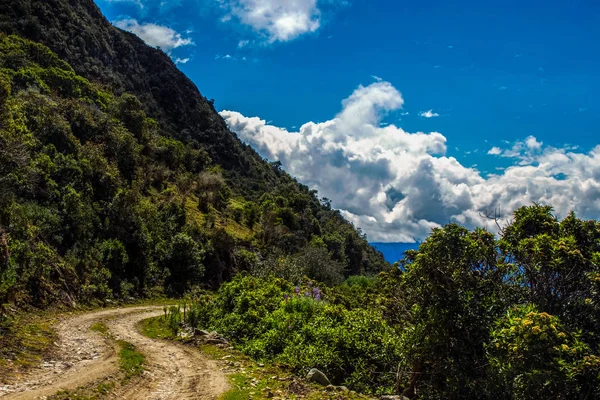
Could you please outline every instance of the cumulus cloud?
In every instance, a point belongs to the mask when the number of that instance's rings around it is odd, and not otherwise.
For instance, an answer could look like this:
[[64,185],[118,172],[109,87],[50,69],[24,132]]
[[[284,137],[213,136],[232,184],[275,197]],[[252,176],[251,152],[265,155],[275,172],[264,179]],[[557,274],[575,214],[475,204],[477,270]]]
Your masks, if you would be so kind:
[[230,12],[223,19],[227,21],[234,17],[242,23],[263,34],[267,37],[268,42],[287,41],[294,39],[304,34],[317,31],[321,25],[321,12],[317,5],[317,0],[221,0],[222,6]]
[[332,199],[334,206],[342,210],[343,215],[365,231],[373,241],[411,241],[424,239],[433,228],[454,221],[470,227],[486,226],[495,231],[494,224],[481,215],[486,210],[500,209],[509,215],[511,211],[520,206],[538,202],[552,205],[560,217],[573,209],[583,218],[595,218],[600,205],[600,145],[587,153],[578,153],[569,148],[564,149],[545,146],[532,136],[505,149],[493,148],[488,154],[514,158],[514,165],[484,178],[474,167],[466,167],[453,157],[446,156],[447,140],[440,132],[407,132],[395,125],[379,126],[387,112],[402,108],[404,100],[400,92],[389,83],[381,81],[365,87],[360,86],[343,102],[341,111],[334,118],[320,123],[308,122],[292,132],[272,125],[257,117],[247,117],[235,111],[223,111],[221,115],[242,140],[250,144],[265,158],[281,161],[285,169],[304,183],[318,190],[321,196]]
[[113,22],[117,27],[135,34],[145,41],[148,45],[160,47],[164,51],[168,53],[173,49],[184,46],[193,45],[193,41],[189,38],[185,38],[179,33],[168,27],[150,23],[140,23],[134,19],[124,19]]
[[421,112],[419,115],[422,117],[427,118],[439,117],[440,115],[439,113],[435,113],[431,108],[430,110]]
[[500,155],[502,153],[502,149],[498,147],[495,146],[490,149],[487,154],[492,155]]
[[176,64],[185,64],[189,62],[190,60],[190,58],[176,58],[175,61]]

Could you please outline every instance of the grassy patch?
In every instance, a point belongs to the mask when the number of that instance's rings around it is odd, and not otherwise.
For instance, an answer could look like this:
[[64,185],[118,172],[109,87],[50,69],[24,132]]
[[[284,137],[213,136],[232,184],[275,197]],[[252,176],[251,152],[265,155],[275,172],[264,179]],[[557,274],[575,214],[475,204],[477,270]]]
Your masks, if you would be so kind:
[[105,397],[116,385],[114,382],[107,379],[98,384],[80,387],[74,390],[68,390],[60,391],[53,395],[48,397],[48,400],[99,400]]
[[132,378],[140,375],[143,373],[144,369],[145,358],[144,355],[136,351],[135,347],[130,343],[123,341],[118,341],[118,343],[121,348],[119,355],[119,359],[120,367],[121,371],[125,374],[125,380],[128,380]]
[[155,317],[141,321],[138,326],[142,334],[150,338],[155,339],[176,339],[176,334],[165,322],[163,317]]
[[97,323],[93,323],[90,327],[91,330],[99,333],[105,336],[108,335],[109,330],[105,323],[101,322],[95,322]]
[[87,391],[83,387],[75,390],[68,390],[60,391],[53,395],[47,398],[50,400],[96,400],[97,398],[94,394],[89,395],[83,392]]
[[56,335],[52,327],[53,320],[46,316],[24,315],[22,316],[14,316],[9,320],[5,319],[0,327],[0,383],[6,382],[16,374],[19,374],[32,367],[37,365],[52,352],[53,347],[53,343],[56,339]]

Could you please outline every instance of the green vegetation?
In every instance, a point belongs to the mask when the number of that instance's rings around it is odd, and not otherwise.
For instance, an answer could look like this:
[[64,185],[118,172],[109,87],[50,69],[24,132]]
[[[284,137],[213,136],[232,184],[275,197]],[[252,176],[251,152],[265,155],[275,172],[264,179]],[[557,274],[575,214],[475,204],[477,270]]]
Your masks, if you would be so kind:
[[334,384],[342,384],[364,393],[402,393],[410,398],[529,399],[539,398],[572,399],[598,398],[600,383],[599,330],[600,222],[579,220],[572,214],[560,222],[552,215],[550,207],[534,205],[516,210],[512,223],[504,227],[499,239],[482,229],[470,231],[453,223],[435,230],[417,251],[408,251],[398,270],[382,273],[376,278],[349,277],[343,285],[325,286],[306,278],[298,285],[274,276],[268,279],[242,274],[222,285],[216,295],[199,295],[184,316],[178,308],[170,309],[169,323],[173,330],[181,323],[219,332],[233,341],[236,348],[257,360],[280,363],[302,376],[311,368],[322,369]]
[[282,270],[292,279],[307,275],[332,283],[342,281],[345,275],[381,270],[390,266],[366,242],[365,238],[326,204],[321,204],[312,192],[275,167],[264,163],[272,175],[271,185],[248,192],[234,185],[236,181],[225,178],[227,171],[213,161],[203,146],[192,140],[183,141],[166,136],[157,122],[147,116],[140,101],[128,93],[118,95],[77,75],[71,67],[42,45],[13,36],[0,35],[0,80],[2,92],[0,138],[0,302],[43,307],[53,303],[102,302],[112,298],[149,297],[164,295],[177,296],[197,287],[215,287],[241,270],[265,273]]
[[[217,331],[232,340],[240,350],[258,360],[281,363],[300,375],[304,375],[312,368],[317,368],[325,372],[334,384],[348,386],[359,392],[376,393],[389,393],[395,384],[397,361],[400,357],[399,336],[385,320],[381,309],[365,306],[371,302],[367,297],[367,287],[377,285],[378,280],[351,279],[350,283],[334,289],[322,287],[307,278],[301,285],[296,286],[280,278],[264,279],[257,277],[239,275],[230,282],[222,285],[216,296],[197,299],[187,311],[185,318],[171,316],[179,311],[171,309],[167,322],[183,320],[190,325]],[[360,306],[346,306],[348,290],[352,290],[352,296],[358,295]],[[369,285],[352,284],[355,282],[370,282]]]
[[97,323],[93,323],[90,327],[90,329],[103,335],[108,335],[109,331],[109,330],[105,323],[101,322],[95,322]]
[[14,315],[0,320],[0,383],[4,383],[10,378],[23,372],[30,367],[38,365],[52,350],[54,341],[56,340],[55,334],[51,327],[53,320],[46,316],[26,315]]
[[116,384],[114,380],[107,379],[99,383],[85,387],[79,387],[74,390],[62,390],[48,397],[48,400],[99,400],[104,398],[115,388]]
[[157,317],[144,320],[140,322],[139,327],[140,331],[146,336],[153,339],[175,339],[177,332],[172,329],[170,325],[166,323],[165,319],[161,317]]
[[[293,376],[288,368],[275,363],[259,364],[240,351],[224,347],[217,347],[213,345],[202,344],[198,346],[200,351],[215,360],[219,360],[223,365],[223,370],[228,376],[231,383],[232,389],[223,395],[219,400],[244,399],[266,399],[275,397],[289,399],[303,399],[316,400],[320,399],[353,400],[366,399],[370,397],[350,391],[331,390],[318,385],[309,383]],[[177,314],[182,317],[184,307],[176,308],[167,311],[167,317],[163,316],[148,319],[141,322],[141,332],[151,338],[181,340],[171,328],[172,315]]]
[[145,358],[144,355],[136,351],[135,347],[130,343],[123,341],[117,341],[120,347],[119,356],[119,363],[121,371],[125,374],[125,380],[128,380],[132,378],[140,375],[143,373],[144,369]]

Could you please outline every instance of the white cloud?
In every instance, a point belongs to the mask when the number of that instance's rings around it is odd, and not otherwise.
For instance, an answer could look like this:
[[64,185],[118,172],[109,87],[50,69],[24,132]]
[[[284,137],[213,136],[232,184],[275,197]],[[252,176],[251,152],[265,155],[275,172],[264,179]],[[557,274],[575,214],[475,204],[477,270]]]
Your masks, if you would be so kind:
[[110,3],[128,3],[133,4],[139,7],[139,12],[145,15],[149,15],[153,14],[157,12],[163,14],[168,12],[176,8],[181,6],[181,0],[104,0]]
[[247,46],[250,42],[249,40],[240,40],[238,44],[238,48],[242,48]]
[[107,0],[108,2],[115,3],[131,3],[136,5],[142,9],[144,8],[144,5],[142,1],[140,0]]
[[525,143],[528,149],[532,150],[533,151],[540,150],[543,144],[543,142],[538,142],[536,138],[534,136],[530,136],[526,138]]
[[285,42],[296,38],[304,34],[317,31],[321,25],[321,12],[317,5],[317,0],[219,0],[224,8],[230,13],[223,17],[229,20],[234,16],[242,23],[265,35],[268,42],[272,43],[278,41]]
[[[502,149],[499,147],[494,147],[488,151],[488,154],[493,155],[497,155],[503,157],[518,159],[521,165],[532,163],[536,157],[542,150],[543,142],[539,142],[535,137],[530,135],[523,141],[518,141],[512,144],[512,147],[506,149]],[[509,144],[506,140],[502,142]]]
[[223,111],[221,115],[242,140],[250,144],[265,158],[281,161],[285,169],[304,183],[318,190],[320,195],[332,199],[334,206],[342,210],[343,215],[367,232],[371,241],[408,241],[425,238],[433,228],[455,220],[469,227],[486,226],[497,232],[493,222],[481,216],[484,211],[499,208],[507,214],[519,206],[538,202],[554,206],[558,216],[564,216],[573,208],[582,218],[597,218],[600,207],[600,145],[588,153],[577,153],[568,148],[547,147],[532,136],[513,144],[508,149],[494,148],[487,153],[515,159],[514,165],[484,177],[474,167],[466,167],[453,157],[446,156],[447,140],[441,133],[408,132],[394,125],[380,126],[383,117],[390,111],[401,109],[404,101],[400,92],[387,82],[376,82],[366,87],[360,86],[342,104],[342,110],[330,120],[320,123],[308,122],[292,132],[269,124],[257,117],[247,117],[235,111]]
[[380,77],[376,75],[371,75],[371,79],[372,77],[375,81],[380,82],[384,80]]
[[492,147],[487,153],[487,154],[492,155],[499,155],[503,152],[502,151],[499,147]]
[[190,58],[176,58],[175,61],[176,64],[185,64],[189,62],[190,60]]
[[435,113],[431,108],[430,110],[422,112],[419,114],[421,117],[428,118],[439,117],[440,115],[439,113]]
[[171,28],[151,23],[144,23],[140,24],[136,19],[124,19],[113,22],[117,27],[135,34],[145,41],[148,45],[160,47],[164,51],[168,53],[174,49],[182,46],[193,45],[192,39],[182,37],[182,35]]

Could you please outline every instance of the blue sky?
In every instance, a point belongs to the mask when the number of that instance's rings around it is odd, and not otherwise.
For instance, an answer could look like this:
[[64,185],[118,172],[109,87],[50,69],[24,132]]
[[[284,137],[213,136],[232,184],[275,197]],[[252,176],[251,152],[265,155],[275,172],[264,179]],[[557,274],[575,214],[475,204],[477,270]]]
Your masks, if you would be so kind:
[[[573,208],[583,217],[596,218],[600,188],[600,148],[596,148],[600,118],[600,4],[594,1],[449,1],[284,0],[96,0],[104,13],[115,25],[136,33],[150,44],[160,44],[208,98],[214,98],[229,126],[267,158],[281,160],[285,168],[328,198],[375,241],[409,241],[422,239],[434,227],[454,220],[472,226],[488,224],[479,216],[483,210],[499,208],[507,216],[514,207],[534,201],[551,202],[561,216]],[[318,153],[310,163],[306,157]]]

